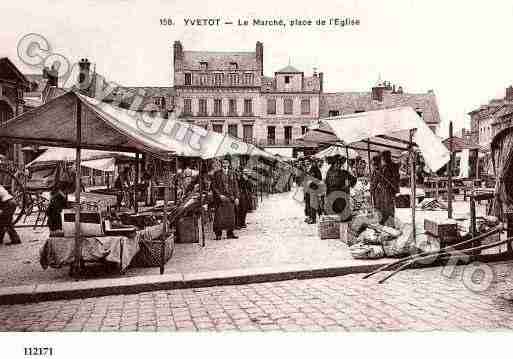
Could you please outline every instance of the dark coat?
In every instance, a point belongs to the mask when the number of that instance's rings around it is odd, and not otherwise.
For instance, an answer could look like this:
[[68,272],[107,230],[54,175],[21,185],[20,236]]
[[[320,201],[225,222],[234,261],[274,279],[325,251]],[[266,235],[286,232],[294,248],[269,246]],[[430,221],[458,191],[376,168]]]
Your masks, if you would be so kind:
[[311,167],[308,174],[312,177],[319,180],[322,180],[322,174],[318,166],[317,167],[316,165]]
[[326,190],[328,194],[334,191],[342,191],[346,193],[350,193],[350,188],[354,186],[358,179],[346,170],[340,168],[336,168],[332,165],[328,171],[326,177]]
[[213,173],[211,187],[213,194],[214,198],[214,202],[219,203],[221,202],[221,195],[228,197],[229,200],[233,202],[235,199],[240,197],[238,182],[235,173],[229,171],[227,175],[220,169]]

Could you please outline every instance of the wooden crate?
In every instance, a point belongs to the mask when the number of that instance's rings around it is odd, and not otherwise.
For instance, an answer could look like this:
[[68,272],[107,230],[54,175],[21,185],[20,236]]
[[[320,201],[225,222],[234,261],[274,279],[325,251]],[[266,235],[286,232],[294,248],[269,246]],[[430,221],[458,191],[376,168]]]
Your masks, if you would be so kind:
[[340,217],[336,215],[324,215],[320,217],[318,228],[319,232],[319,237],[322,239],[340,239]]
[[424,226],[425,232],[430,234],[436,237],[447,238],[454,238],[458,236],[458,229],[456,220],[448,219],[441,221],[434,220],[425,218],[424,222]]
[[176,239],[176,243],[198,243],[200,239],[201,233],[201,225],[199,216],[193,215],[194,216],[182,217],[177,220]]

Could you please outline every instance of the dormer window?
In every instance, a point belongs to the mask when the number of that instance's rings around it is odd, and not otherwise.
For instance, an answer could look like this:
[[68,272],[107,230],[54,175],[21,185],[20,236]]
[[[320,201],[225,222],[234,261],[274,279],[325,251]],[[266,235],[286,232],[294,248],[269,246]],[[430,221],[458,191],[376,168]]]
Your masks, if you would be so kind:
[[238,64],[235,62],[230,62],[230,70],[233,71],[238,70]]
[[284,77],[285,84],[289,84],[291,79],[291,76],[285,76],[285,79]]
[[200,62],[200,68],[202,71],[206,71],[208,68],[208,63],[206,62]]

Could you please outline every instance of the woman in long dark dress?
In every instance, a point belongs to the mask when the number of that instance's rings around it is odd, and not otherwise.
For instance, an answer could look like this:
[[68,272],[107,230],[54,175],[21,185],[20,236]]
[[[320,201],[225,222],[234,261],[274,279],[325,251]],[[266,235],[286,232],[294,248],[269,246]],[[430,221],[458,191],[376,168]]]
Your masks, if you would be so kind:
[[395,196],[399,191],[400,183],[399,166],[395,163],[392,160],[390,151],[385,151],[382,153],[383,167],[381,172],[382,174],[382,179],[381,184],[383,189],[380,193],[380,199],[382,202],[381,212],[382,218],[381,224],[387,223],[392,227],[394,226],[395,212]]
[[326,214],[334,214],[339,215],[342,221],[346,221],[350,219],[352,215],[352,211],[350,197],[350,189],[356,184],[357,180],[350,172],[342,168],[347,158],[337,155],[334,159],[332,164],[326,175],[326,199],[325,210]]

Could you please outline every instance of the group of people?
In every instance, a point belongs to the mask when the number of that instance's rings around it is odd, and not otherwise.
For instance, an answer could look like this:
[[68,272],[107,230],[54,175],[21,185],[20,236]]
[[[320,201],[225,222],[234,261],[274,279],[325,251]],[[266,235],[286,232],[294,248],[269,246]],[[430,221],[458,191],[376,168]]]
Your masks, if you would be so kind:
[[350,165],[344,168],[347,159],[339,154],[326,159],[326,161],[315,159],[305,159],[304,164],[302,177],[305,207],[305,222],[312,224],[317,222],[317,216],[322,214],[337,215],[344,221],[349,220],[352,214],[350,196],[350,189],[355,186],[357,179],[352,173]]
[[[297,165],[296,183],[303,186],[306,222],[310,224],[316,223],[318,215],[338,215],[342,221],[350,220],[352,215],[351,190],[357,183],[357,178],[363,170],[356,171],[356,165],[358,161],[347,164],[347,157],[336,155],[325,159],[305,158]],[[382,224],[394,219],[395,211],[395,197],[399,193],[400,181],[399,165],[392,161],[391,151],[384,151],[372,159],[372,169],[369,176],[371,204],[375,210],[380,213]]]
[[210,172],[210,188],[213,194],[214,218],[214,222],[213,226],[216,240],[221,240],[223,231],[226,231],[226,238],[238,238],[234,231],[239,229],[246,228],[246,220],[247,214],[251,209],[251,204],[254,191],[254,187],[246,171],[236,171],[232,168],[231,157],[227,156],[222,160],[220,167],[215,161]]

